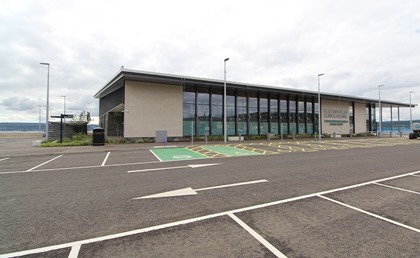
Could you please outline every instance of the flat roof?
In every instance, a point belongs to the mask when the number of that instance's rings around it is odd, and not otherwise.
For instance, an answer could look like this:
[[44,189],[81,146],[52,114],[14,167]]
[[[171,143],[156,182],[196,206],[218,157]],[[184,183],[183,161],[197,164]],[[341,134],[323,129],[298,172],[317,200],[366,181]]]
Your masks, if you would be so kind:
[[[123,66],[94,96],[96,98],[101,98],[124,86],[124,80],[151,82],[152,83],[161,83],[173,85],[178,85],[195,84],[196,86],[211,87],[223,87],[224,83],[223,80],[180,75],[126,69]],[[294,89],[283,87],[230,81],[226,82],[228,89],[238,89],[264,91],[268,93],[275,93],[292,94],[296,95],[301,94],[304,96],[317,97],[319,92],[299,89]],[[341,94],[336,94],[321,92],[321,98],[325,100],[333,100],[375,104],[379,103],[379,99],[364,98]],[[411,106],[407,103],[398,102],[381,99],[381,107],[388,107],[395,106],[404,107],[409,107]],[[416,104],[411,104],[412,107],[418,106]]]

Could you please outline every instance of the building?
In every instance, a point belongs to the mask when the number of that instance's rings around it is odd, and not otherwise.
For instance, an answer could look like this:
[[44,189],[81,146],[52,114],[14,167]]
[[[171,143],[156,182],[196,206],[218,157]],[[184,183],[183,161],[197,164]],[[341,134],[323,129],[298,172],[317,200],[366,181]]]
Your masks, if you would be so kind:
[[[223,100],[224,80],[218,80],[132,70],[121,68],[103,88],[98,91],[95,96],[100,102],[99,108],[100,126],[104,128],[106,136],[121,136],[127,138],[155,137],[157,130],[166,130],[169,139],[176,138],[190,137],[192,132],[196,136],[210,135],[215,136],[223,136]],[[227,135],[265,135],[269,133],[279,135],[307,134],[312,135],[318,133],[318,119],[319,115],[318,92],[227,81],[226,111],[227,117]],[[335,94],[321,93],[321,130],[322,134],[348,135],[369,132],[376,132],[377,128],[375,113],[379,103],[378,99],[371,99]],[[410,104],[381,100],[382,108],[398,109],[397,121],[399,121],[399,113],[400,107],[410,107]]]

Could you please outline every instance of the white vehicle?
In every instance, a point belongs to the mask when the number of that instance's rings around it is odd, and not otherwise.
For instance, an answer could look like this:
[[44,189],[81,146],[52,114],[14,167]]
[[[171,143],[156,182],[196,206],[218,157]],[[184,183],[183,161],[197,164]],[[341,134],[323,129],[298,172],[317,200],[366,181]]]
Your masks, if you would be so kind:
[[413,132],[409,134],[409,139],[417,139],[417,137],[420,137],[420,123],[413,123]]

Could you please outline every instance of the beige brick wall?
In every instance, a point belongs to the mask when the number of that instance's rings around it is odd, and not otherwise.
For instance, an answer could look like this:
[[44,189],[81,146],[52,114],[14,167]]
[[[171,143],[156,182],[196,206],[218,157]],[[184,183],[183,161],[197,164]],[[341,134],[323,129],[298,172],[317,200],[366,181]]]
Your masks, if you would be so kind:
[[355,133],[362,133],[367,131],[366,126],[366,121],[365,106],[367,106],[363,103],[355,103],[354,117],[355,119]]
[[183,136],[183,92],[181,86],[142,82],[130,81],[125,81],[125,100],[124,137],[155,137],[156,130],[166,130],[169,137],[174,136]]

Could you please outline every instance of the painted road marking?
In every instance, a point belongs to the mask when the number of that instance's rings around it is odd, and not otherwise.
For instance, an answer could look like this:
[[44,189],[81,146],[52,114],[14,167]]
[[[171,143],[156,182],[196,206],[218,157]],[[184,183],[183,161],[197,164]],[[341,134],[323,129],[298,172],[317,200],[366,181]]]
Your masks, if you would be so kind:
[[0,161],[3,161],[9,159],[8,157],[6,158],[0,159]]
[[68,258],[77,258],[81,247],[81,244],[79,243],[77,243],[71,247],[71,250],[69,255]]
[[150,169],[134,170],[128,171],[128,173],[146,172],[151,171],[169,170],[175,169],[192,168],[198,168],[210,166],[220,165],[222,163],[215,163],[211,164],[196,164],[184,166],[171,167],[157,168]]
[[321,195],[316,195],[321,198],[335,203],[343,206],[357,211],[363,213],[381,220],[383,220],[385,221],[404,228],[409,229],[418,233],[420,233],[420,229],[415,228],[401,223],[381,216],[364,210],[335,200]]
[[207,158],[206,156],[195,152],[190,150],[186,148],[172,148],[166,149],[161,148],[157,149],[151,149],[150,151],[161,161],[166,161],[183,160],[200,159]]
[[259,183],[268,182],[268,180],[263,179],[261,180],[257,180],[245,182],[215,186],[197,189],[193,189],[190,187],[175,190],[167,192],[160,193],[146,196],[134,198],[132,198],[133,200],[140,199],[160,198],[167,197],[183,196],[190,195],[196,195],[198,191],[204,191],[216,189],[232,187]]
[[133,230],[115,234],[73,242],[39,248],[11,253],[5,254],[0,254],[0,258],[19,256],[46,252],[59,249],[72,247],[76,245],[80,245],[93,243],[108,240],[149,232],[191,223],[233,214],[272,206],[284,203],[292,202],[330,193],[351,189],[379,182],[381,182],[399,178],[409,176],[420,173],[420,170],[399,175],[366,182],[354,185],[329,190],[321,192],[304,195],[262,204],[237,209],[203,216],[169,223]]
[[241,220],[235,215],[233,213],[229,213],[228,216],[230,217],[236,222],[250,234],[268,249],[274,254],[278,257],[284,258],[288,258],[264,238],[254,230]]
[[415,194],[419,194],[420,196],[420,192],[418,192],[414,191],[401,188],[388,185],[379,183],[375,183],[373,184],[377,185],[390,188],[398,190],[407,192]]
[[48,163],[53,161],[63,156],[64,155],[60,155],[47,161],[39,165],[27,170],[27,172],[33,171],[34,170],[46,164],[48,164]]
[[230,157],[235,156],[239,156],[258,155],[262,155],[259,153],[246,150],[238,149],[233,147],[227,146],[203,146],[203,148],[208,150],[220,153]]
[[106,156],[101,165],[101,166],[105,166],[106,163],[109,157],[110,153],[109,151]]

